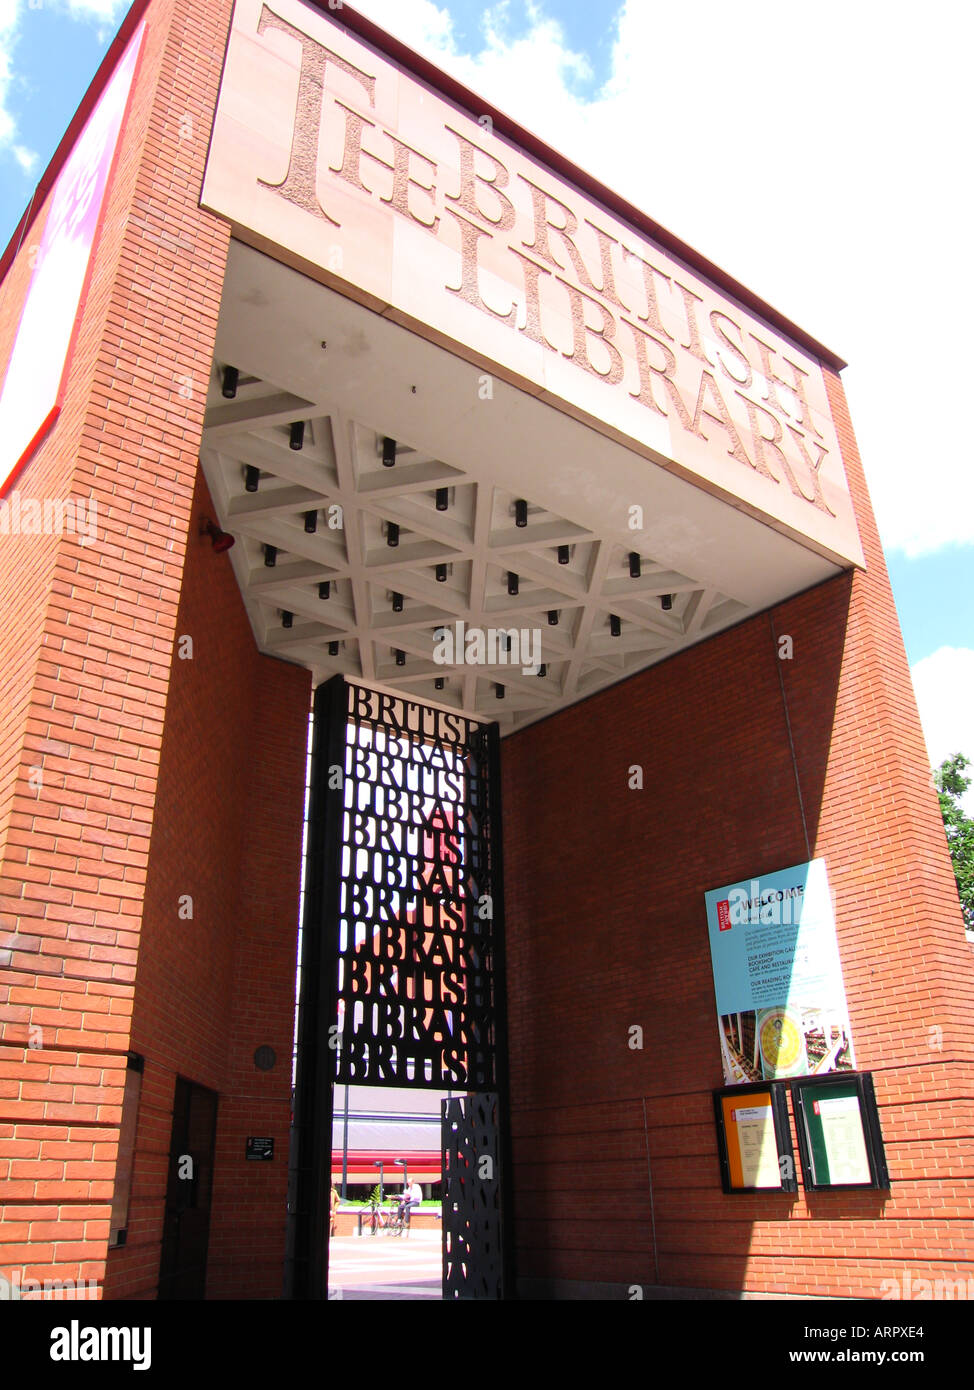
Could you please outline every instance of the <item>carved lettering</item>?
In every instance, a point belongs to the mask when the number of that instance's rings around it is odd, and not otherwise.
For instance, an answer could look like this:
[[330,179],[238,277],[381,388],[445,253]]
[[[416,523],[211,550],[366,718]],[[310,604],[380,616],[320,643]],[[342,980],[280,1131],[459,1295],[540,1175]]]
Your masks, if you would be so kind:
[[455,219],[459,226],[461,235],[461,281],[459,286],[446,285],[447,291],[459,297],[465,302],[496,319],[512,326],[516,323],[517,308],[514,303],[506,313],[493,309],[481,297],[479,282],[479,244],[482,237],[490,237],[490,233],[460,215],[455,209],[447,208],[446,212]]
[[[810,430],[819,438],[823,437],[815,427],[805,393],[804,383],[809,375],[782,354],[782,358],[792,370],[792,382],[778,375],[772,362],[776,350],[752,332],[748,334],[758,346],[762,362],[762,371],[767,385],[766,402],[785,417],[793,417],[796,425]],[[784,387],[792,397],[798,412],[796,417],[794,408],[790,408],[786,402],[782,402],[776,391],[777,386]]]
[[[701,375],[692,426],[694,432],[702,439],[708,440],[709,436],[701,429],[701,419],[705,418],[726,432],[730,445],[727,452],[738,461],[752,468],[756,467],[748,456],[712,373],[705,370]],[[714,409],[704,408],[709,400]]]
[[311,38],[277,15],[265,4],[261,11],[257,32],[262,35],[267,29],[278,30],[297,40],[301,46],[302,53],[288,170],[283,181],[277,184],[261,179],[257,182],[307,212],[336,226],[340,225],[321,205],[317,192],[317,155],[321,129],[326,71],[330,64],[357,82],[368,96],[370,106],[374,106],[375,79]]
[[[677,361],[674,353],[666,344],[628,320],[621,320],[632,332],[636,347],[636,359],[639,376],[639,391],[629,392],[632,397],[662,416],[669,414],[657,400],[653,390],[653,376],[658,377],[684,429],[692,433],[696,432],[688,409],[680,394],[676,381]],[[649,357],[651,343],[664,363],[661,367],[653,364]]]
[[[516,214],[513,204],[503,191],[509,184],[509,173],[501,161],[471,141],[448,124],[445,128],[458,139],[460,147],[460,186],[458,194],[445,194],[448,201],[456,202],[469,216],[478,218],[499,230],[508,230],[514,225]],[[477,196],[478,185],[489,188],[498,205],[498,213],[495,218],[481,208]],[[493,173],[490,178],[476,173],[476,156],[477,152],[493,164]]]
[[[711,326],[719,338],[723,349],[718,354],[721,369],[727,377],[736,383],[750,389],[753,378],[753,372],[743,347],[743,335],[741,327],[726,314],[718,310],[713,310],[709,315]],[[741,347],[732,341],[723,327],[725,323],[730,325],[741,338]],[[739,376],[731,370],[725,358],[725,353],[729,353],[744,374]]]
[[[621,355],[612,340],[615,335],[615,321],[610,311],[591,296],[587,295],[560,277],[556,277],[568,292],[571,305],[571,319],[573,331],[573,348],[571,353],[565,351],[562,355],[574,361],[589,373],[610,384],[617,384],[623,378],[624,364]],[[601,370],[593,363],[589,354],[589,338],[596,338],[608,356],[609,365],[606,371]],[[586,304],[592,305],[602,318],[601,327],[595,327],[588,323],[585,313]]]
[[544,335],[541,326],[541,307],[539,283],[539,277],[551,273],[513,246],[508,249],[519,259],[523,273],[525,290],[526,322],[518,329],[532,341],[552,351],[559,351]]
[[678,281],[674,280],[683,300],[688,334],[688,340],[680,345],[692,354],[695,358],[709,367],[714,365],[707,356],[704,350],[696,315],[696,305],[704,302],[701,297]]

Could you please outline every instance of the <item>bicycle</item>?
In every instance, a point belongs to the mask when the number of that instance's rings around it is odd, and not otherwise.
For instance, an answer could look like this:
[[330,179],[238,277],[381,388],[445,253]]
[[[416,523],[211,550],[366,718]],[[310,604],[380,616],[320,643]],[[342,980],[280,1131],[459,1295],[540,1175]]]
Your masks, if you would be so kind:
[[387,1213],[386,1230],[387,1234],[395,1236],[401,1236],[406,1228],[403,1205],[399,1204],[394,1211]]
[[364,1217],[364,1223],[368,1227],[370,1235],[374,1236],[378,1230],[388,1226],[389,1222],[389,1215],[375,1198],[370,1198],[368,1215]]

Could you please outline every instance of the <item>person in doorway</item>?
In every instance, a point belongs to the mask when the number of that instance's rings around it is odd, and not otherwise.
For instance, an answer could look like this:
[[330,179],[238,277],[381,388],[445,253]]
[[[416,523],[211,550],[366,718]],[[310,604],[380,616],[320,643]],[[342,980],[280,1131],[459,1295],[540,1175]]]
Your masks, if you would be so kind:
[[335,1236],[337,1228],[337,1213],[340,1202],[340,1197],[333,1183],[331,1188],[330,1231],[330,1236]]

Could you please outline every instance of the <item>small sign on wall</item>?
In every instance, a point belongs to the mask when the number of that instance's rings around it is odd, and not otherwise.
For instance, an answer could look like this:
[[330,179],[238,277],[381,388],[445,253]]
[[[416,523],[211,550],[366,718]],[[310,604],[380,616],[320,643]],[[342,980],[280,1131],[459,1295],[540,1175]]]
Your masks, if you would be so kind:
[[785,1087],[779,1083],[728,1088],[714,1092],[714,1099],[723,1190],[728,1193],[765,1191],[796,1192],[798,1187],[788,1117]]
[[246,1160],[265,1161],[273,1160],[274,1154],[274,1137],[246,1137]]
[[889,1189],[889,1179],[871,1073],[861,1073],[850,1076],[835,1075],[797,1080],[792,1083],[792,1096],[805,1188],[812,1191],[839,1188],[866,1188]]

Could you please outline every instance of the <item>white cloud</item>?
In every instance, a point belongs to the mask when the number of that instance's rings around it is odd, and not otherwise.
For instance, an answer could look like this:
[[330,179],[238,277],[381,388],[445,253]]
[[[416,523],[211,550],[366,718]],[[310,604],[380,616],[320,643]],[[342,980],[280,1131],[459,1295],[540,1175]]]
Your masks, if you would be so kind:
[[16,160],[25,173],[30,173],[37,162],[38,156],[36,152],[18,144],[12,144],[11,150]]
[[[487,11],[477,52],[460,53],[447,10],[427,0],[357,0],[359,8],[624,195],[850,361],[845,381],[884,545],[916,556],[952,544],[974,544],[974,447],[958,416],[966,399],[969,325],[974,315],[974,263],[969,252],[972,201],[967,134],[974,123],[974,90],[967,71],[974,37],[974,9],[944,0],[927,0],[921,22],[910,0],[889,0],[882,8],[823,0],[813,8],[770,0],[688,0],[678,6],[627,0],[619,8],[610,79],[590,101],[576,94],[585,60],[570,50],[558,25],[544,17],[542,4],[529,5],[530,25],[520,39],[507,38],[500,6]],[[617,15],[606,5],[607,31]]]
[[18,0],[0,0],[0,152],[11,147],[16,136],[16,122],[9,105],[13,69],[12,58],[17,36],[18,20]]
[[[931,767],[937,767],[946,758],[958,752],[962,753],[974,763],[974,650],[944,646],[919,661],[911,669],[917,700]],[[969,814],[974,815],[974,785],[964,797],[964,804]],[[974,776],[974,766],[968,773]]]
[[122,14],[129,6],[129,0],[66,0],[66,8],[71,17],[76,19],[109,22],[120,19]]
[[[14,52],[23,35],[23,18],[30,7],[26,0],[0,0],[0,156],[8,152],[27,176],[33,172],[38,161],[38,154],[17,138],[19,133],[14,97],[15,80]],[[97,36],[100,43],[106,46],[114,31],[114,26],[128,7],[128,0],[43,0],[45,7],[65,13],[71,20],[99,25]]]

